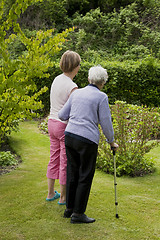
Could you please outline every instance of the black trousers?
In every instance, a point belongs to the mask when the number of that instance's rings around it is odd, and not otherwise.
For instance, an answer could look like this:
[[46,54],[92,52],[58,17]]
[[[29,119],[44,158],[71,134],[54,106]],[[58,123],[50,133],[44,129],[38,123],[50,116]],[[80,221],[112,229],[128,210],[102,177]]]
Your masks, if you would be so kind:
[[86,209],[89,196],[93,178],[95,172],[95,168],[98,148],[98,144],[92,143],[94,144],[86,143],[78,139],[76,139],[67,135],[65,137],[65,142],[67,158],[67,173],[66,196],[66,207],[69,209],[73,209],[74,214],[75,213],[80,213],[78,214],[84,213]]

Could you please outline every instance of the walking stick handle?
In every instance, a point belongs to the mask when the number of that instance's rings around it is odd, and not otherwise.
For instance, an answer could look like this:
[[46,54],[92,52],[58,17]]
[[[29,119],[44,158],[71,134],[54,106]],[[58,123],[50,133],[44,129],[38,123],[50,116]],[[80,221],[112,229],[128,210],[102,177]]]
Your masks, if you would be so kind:
[[111,150],[113,151],[113,155],[115,155],[116,151],[115,149],[117,149],[115,147],[111,146]]

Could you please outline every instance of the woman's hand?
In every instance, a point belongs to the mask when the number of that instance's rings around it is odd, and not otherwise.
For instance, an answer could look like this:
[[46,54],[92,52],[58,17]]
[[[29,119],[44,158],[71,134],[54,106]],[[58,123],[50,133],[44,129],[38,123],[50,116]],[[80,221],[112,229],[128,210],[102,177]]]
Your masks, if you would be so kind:
[[115,152],[118,148],[120,146],[114,142],[110,143],[111,148],[114,148]]

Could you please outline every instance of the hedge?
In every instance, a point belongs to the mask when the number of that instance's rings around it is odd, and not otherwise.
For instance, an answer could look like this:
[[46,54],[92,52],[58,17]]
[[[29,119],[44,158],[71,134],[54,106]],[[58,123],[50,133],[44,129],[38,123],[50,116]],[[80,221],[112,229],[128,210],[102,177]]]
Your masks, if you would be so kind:
[[[100,64],[102,67],[106,68],[109,76],[108,82],[105,86],[103,90],[107,94],[109,98],[110,104],[114,104],[116,100],[124,101],[130,104],[144,105],[158,107],[160,104],[160,61],[150,56],[143,60],[138,60],[137,62],[129,61],[122,62],[116,61],[109,62],[109,61],[94,62],[84,62],[82,58],[81,67],[77,75],[74,80],[80,88],[86,86],[88,83],[88,71],[90,67]],[[61,71],[59,68],[59,63],[55,63],[53,68],[49,70],[50,76],[49,78],[41,79],[34,79],[39,89],[44,86],[48,86],[48,92],[44,93],[41,99],[44,105],[45,112],[49,112],[49,99],[50,89],[52,82],[57,75],[61,73]]]

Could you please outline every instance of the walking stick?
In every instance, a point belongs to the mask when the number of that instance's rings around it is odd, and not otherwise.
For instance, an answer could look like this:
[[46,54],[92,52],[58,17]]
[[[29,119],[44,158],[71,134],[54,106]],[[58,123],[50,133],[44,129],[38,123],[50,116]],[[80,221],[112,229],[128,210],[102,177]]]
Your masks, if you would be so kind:
[[118,208],[117,193],[117,189],[116,174],[116,156],[115,158],[116,152],[114,147],[111,147],[112,152],[113,150],[113,154],[114,168],[114,182],[115,196],[115,200],[116,214],[116,218],[119,218],[118,212]]

